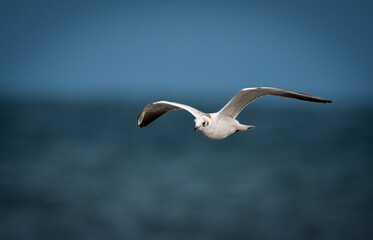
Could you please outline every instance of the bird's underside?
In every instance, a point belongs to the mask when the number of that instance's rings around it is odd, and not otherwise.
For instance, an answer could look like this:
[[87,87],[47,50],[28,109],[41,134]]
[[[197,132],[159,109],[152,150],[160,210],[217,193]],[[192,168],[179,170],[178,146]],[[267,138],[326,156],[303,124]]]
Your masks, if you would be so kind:
[[247,88],[243,89],[226,104],[219,112],[208,114],[206,114],[190,106],[178,103],[165,101],[154,102],[144,108],[138,117],[137,121],[139,127],[145,127],[158,118],[171,110],[180,109],[186,110],[195,117],[195,129],[198,129],[211,138],[219,139],[224,138],[235,132],[252,128],[254,126],[244,125],[241,124],[235,119],[245,106],[257,98],[267,95],[271,95],[292,98],[307,101],[322,103],[331,103],[332,101],[315,96],[298,92],[266,87],[260,88]]

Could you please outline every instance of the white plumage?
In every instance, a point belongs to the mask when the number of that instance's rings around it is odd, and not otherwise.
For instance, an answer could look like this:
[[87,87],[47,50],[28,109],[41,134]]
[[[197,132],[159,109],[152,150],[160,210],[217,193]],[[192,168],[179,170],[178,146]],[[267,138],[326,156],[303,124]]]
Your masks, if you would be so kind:
[[332,101],[308,94],[273,88],[265,87],[259,88],[244,88],[225,105],[219,112],[207,114],[187,105],[173,102],[163,101],[154,102],[144,108],[138,117],[138,126],[143,127],[147,126],[156,119],[169,111],[177,109],[183,109],[191,113],[195,118],[195,130],[201,130],[207,137],[214,139],[223,139],[235,132],[247,130],[253,128],[254,126],[240,124],[236,119],[238,115],[245,106],[254,100],[265,95],[273,95],[285,97],[294,98],[301,100],[323,103],[331,103]]

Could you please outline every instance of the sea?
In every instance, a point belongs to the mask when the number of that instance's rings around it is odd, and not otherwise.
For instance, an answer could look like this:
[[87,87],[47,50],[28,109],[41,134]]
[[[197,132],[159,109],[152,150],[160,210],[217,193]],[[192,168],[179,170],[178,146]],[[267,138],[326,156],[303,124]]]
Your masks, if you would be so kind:
[[[102,101],[38,101],[0,100],[0,239],[9,240],[86,240],[106,239],[163,240],[187,239],[200,240],[281,239],[286,240],[313,239],[322,240],[339,239],[373,239],[373,108],[368,106],[306,103],[288,107],[278,105],[246,108],[238,117],[241,123],[257,126],[249,131],[236,133],[223,140],[210,140],[198,131],[193,131],[194,126],[193,117],[185,111],[172,111],[145,128],[137,127],[137,116],[148,102]],[[216,106],[206,104],[197,108],[215,110]]]

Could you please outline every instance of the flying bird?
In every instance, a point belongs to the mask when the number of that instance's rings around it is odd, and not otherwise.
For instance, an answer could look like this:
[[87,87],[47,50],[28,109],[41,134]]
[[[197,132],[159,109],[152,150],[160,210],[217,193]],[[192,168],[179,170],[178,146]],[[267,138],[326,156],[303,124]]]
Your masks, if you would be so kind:
[[259,87],[255,88],[244,88],[235,96],[219,111],[215,113],[209,113],[207,114],[187,105],[166,101],[160,101],[152,103],[144,108],[138,117],[137,122],[139,127],[145,127],[158,118],[171,110],[182,109],[187,111],[195,117],[195,126],[194,130],[199,130],[205,134],[208,137],[212,139],[223,139],[236,132],[248,130],[254,128],[254,126],[240,124],[236,119],[236,118],[246,105],[258,98],[267,95],[272,95],[291,98],[308,101],[322,103],[332,103],[332,101],[315,96],[298,92],[291,91],[268,87]]

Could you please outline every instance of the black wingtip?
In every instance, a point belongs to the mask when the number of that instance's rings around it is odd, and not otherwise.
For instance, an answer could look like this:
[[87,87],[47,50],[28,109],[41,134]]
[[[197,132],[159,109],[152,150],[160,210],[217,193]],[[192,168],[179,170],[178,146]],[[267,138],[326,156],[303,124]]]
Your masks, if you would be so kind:
[[136,125],[138,125],[138,127],[143,128],[148,125],[146,124],[141,123]]
[[142,111],[139,115],[137,119],[137,125],[141,128],[145,127],[147,125],[145,125],[143,120],[145,112],[144,114],[144,111]]

